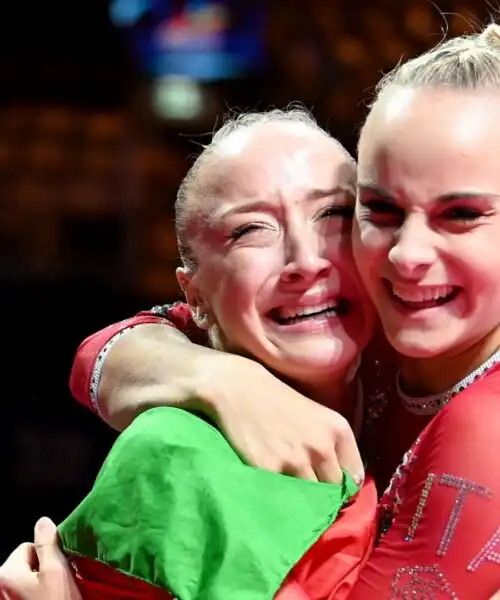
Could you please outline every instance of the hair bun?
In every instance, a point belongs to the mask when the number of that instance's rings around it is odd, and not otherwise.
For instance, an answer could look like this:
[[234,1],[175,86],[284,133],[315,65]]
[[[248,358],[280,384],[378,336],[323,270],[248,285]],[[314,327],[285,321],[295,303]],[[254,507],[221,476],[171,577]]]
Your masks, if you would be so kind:
[[480,33],[479,38],[482,41],[493,48],[500,50],[500,25],[495,23],[491,23]]

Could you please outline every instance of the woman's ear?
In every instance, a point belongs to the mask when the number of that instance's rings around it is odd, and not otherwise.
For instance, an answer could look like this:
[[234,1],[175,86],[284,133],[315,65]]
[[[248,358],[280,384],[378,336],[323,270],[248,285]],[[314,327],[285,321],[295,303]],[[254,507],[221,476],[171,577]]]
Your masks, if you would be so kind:
[[185,267],[178,267],[176,270],[177,279],[186,299],[187,303],[190,307],[195,324],[201,329],[208,330],[211,323],[211,314],[210,307],[203,297],[199,288],[198,279],[193,271]]

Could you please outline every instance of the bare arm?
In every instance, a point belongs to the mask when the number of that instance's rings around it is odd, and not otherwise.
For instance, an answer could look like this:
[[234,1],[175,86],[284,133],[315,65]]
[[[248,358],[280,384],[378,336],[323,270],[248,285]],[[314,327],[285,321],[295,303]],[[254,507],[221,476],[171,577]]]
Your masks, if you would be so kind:
[[341,481],[341,465],[356,479],[362,479],[364,472],[352,429],[341,415],[311,401],[276,378],[260,364],[239,356],[219,352],[191,342],[172,322],[195,339],[197,334],[183,319],[169,320],[174,313],[170,312],[160,317],[146,313],[111,326],[93,335],[82,343],[75,358],[70,386],[75,397],[84,404],[95,409],[109,425],[118,430],[126,428],[137,415],[151,407],[165,405],[201,412],[213,419],[238,453],[250,464],[273,471],[321,481]]
[[[137,415],[149,408],[162,405],[173,406],[190,410],[197,410],[213,417],[213,400],[211,391],[221,376],[229,375],[228,371],[244,360],[236,357],[223,354],[215,350],[194,344],[181,332],[175,328],[161,324],[143,324],[130,331],[115,343],[107,355],[102,370],[98,391],[98,398],[101,417],[113,428],[121,431],[127,427]],[[219,404],[222,400],[223,388],[219,391]]]

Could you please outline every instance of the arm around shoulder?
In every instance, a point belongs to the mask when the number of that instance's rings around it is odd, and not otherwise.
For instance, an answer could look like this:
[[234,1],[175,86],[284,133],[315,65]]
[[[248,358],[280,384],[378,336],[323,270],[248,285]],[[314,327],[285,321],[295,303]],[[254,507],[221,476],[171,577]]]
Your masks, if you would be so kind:
[[115,429],[122,430],[129,425],[136,416],[145,410],[158,406],[169,406],[210,413],[207,390],[209,386],[218,376],[219,368],[231,361],[231,357],[222,353],[193,343],[181,332],[174,328],[159,324],[148,324],[134,329],[121,338],[113,347],[107,356],[103,366],[99,387],[99,405],[102,418]]

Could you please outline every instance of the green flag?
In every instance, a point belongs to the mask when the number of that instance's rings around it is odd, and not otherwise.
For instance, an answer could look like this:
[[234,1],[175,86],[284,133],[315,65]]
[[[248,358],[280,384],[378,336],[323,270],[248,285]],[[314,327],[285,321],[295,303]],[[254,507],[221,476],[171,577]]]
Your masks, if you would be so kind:
[[99,561],[125,574],[166,589],[181,600],[271,600],[292,568],[335,519],[341,507],[358,489],[347,475],[342,485],[310,482],[246,466],[218,430],[200,417],[179,409],[162,407],[149,410],[140,416],[119,436],[100,471],[91,492],[58,529],[66,552]]

